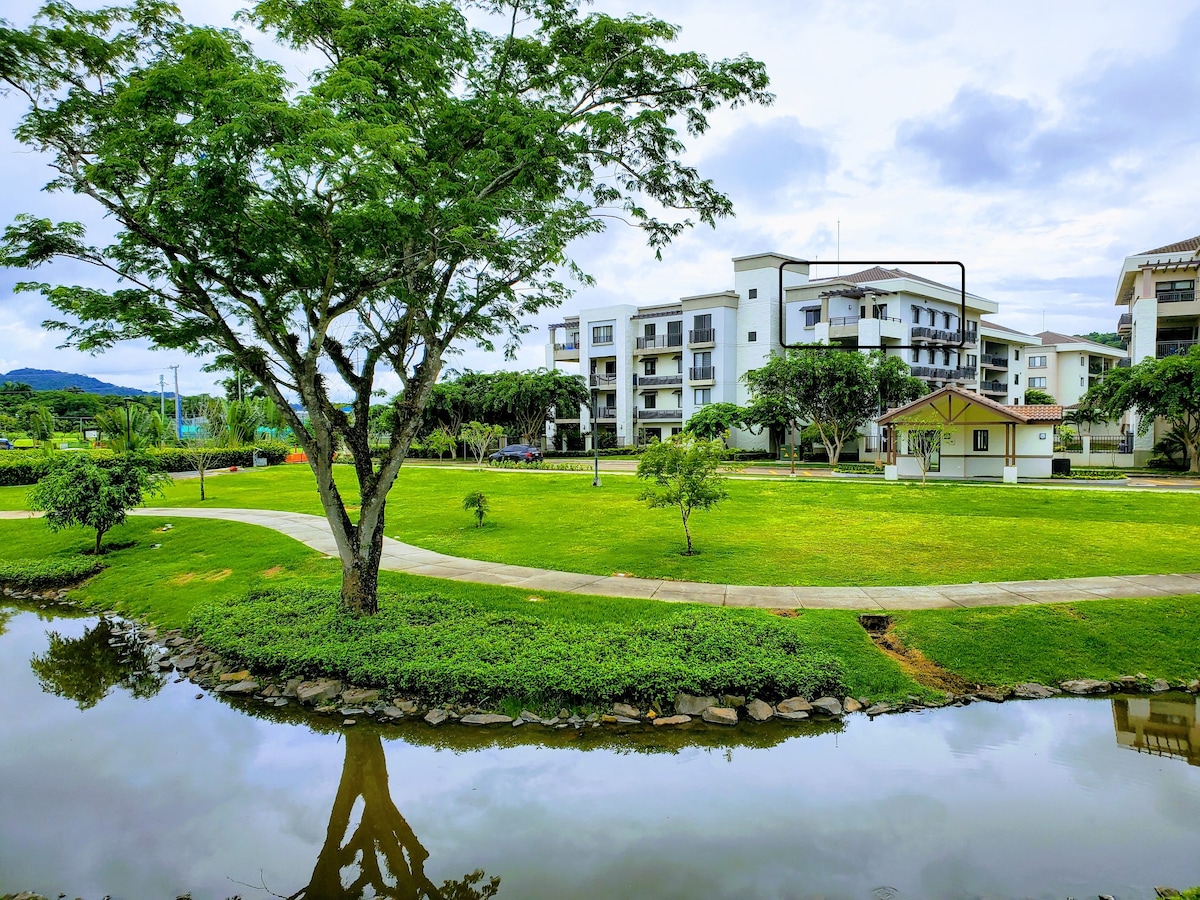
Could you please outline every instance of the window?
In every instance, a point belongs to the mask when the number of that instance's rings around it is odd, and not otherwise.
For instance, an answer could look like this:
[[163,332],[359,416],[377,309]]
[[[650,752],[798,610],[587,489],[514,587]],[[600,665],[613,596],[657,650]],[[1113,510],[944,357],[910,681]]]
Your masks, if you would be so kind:
[[682,432],[682,428],[677,426],[671,427],[671,435],[674,436],[678,435]]
[[975,429],[973,432],[973,449],[977,452],[986,452],[988,449],[989,432],[985,429]]
[[654,338],[656,335],[656,325],[653,323],[646,323],[644,326],[644,337],[649,338]]
[[921,314],[921,308],[915,305],[911,307],[912,315],[912,322],[915,324],[920,324]]
[[661,428],[646,428],[644,431],[645,442],[648,443],[652,441],[661,441]]
[[873,314],[874,317],[880,319],[887,319],[887,304],[881,304],[874,307]]
[[928,363],[933,366],[936,362],[935,356],[936,352],[934,349],[930,348],[928,351]]
[[821,312],[819,308],[805,309],[805,327],[813,327],[821,321]]
[[1013,379],[1013,384],[1016,385],[1020,383],[1020,375],[1018,374],[1014,374]]
[[[605,364],[605,374],[609,376],[616,376],[616,364],[615,360],[608,360]],[[611,341],[611,335],[610,337],[610,343]]]
[[703,367],[711,367],[712,363],[712,355],[710,351],[693,353],[694,361],[693,365],[698,368]]
[[1029,368],[1045,368],[1047,364],[1047,356],[1029,356],[1027,359],[1027,364]]
[[1155,286],[1156,298],[1159,302],[1176,302],[1185,301],[1189,302],[1195,300],[1194,280],[1181,280],[1177,281],[1157,282]]
[[748,342],[756,342],[757,338],[757,331],[750,331],[748,334]]
[[914,363],[920,363],[920,349],[914,347],[911,352],[911,361]]
[[1084,382],[1085,380],[1082,376],[1080,379],[1080,385],[1083,386],[1084,386]]
[[1029,388],[1045,389],[1047,385],[1047,377],[1030,377],[1028,383]]
[[648,376],[652,376],[656,374],[656,364],[657,360],[653,358],[644,360],[644,374]]
[[694,330],[710,330],[712,327],[712,314],[694,315]]
[[974,369],[977,367],[978,361],[977,355],[968,354],[966,357],[966,366],[969,368]]
[[1080,354],[1080,362],[1081,366],[1085,366],[1086,364],[1086,357],[1084,354]]
[[605,326],[593,326],[592,331],[592,344],[609,344],[613,343],[613,326],[609,325]]
[[682,374],[683,369],[682,360],[682,356],[676,356],[672,359],[674,359],[676,371],[676,374]]
[[946,330],[950,328],[951,317],[949,313],[943,312],[943,326]]
[[1018,348],[1014,349],[1014,360],[1019,362],[1020,358],[1020,350],[1021,349]]
[[704,388],[700,389],[695,389],[694,394],[695,406],[702,406],[711,403],[711,388]]
[[657,392],[650,392],[643,395],[643,407],[648,410],[657,408]]
[[756,299],[758,295],[758,290],[755,288],[750,288],[748,291],[748,299]]
[[943,366],[950,366],[950,350],[943,350]]
[[673,335],[682,336],[682,320],[676,320],[667,322],[667,330],[668,336]]

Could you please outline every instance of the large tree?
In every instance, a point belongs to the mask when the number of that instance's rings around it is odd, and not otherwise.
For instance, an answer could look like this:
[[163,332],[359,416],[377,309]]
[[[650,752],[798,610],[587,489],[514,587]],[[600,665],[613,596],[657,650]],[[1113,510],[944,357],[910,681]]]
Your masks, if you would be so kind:
[[487,405],[494,421],[511,423],[522,441],[528,443],[536,440],[544,434],[547,423],[558,409],[574,411],[589,401],[590,393],[584,380],[580,376],[544,369],[527,372],[499,372],[492,377],[487,394]]
[[[302,91],[285,81],[283,66],[260,58],[238,32],[188,25],[165,0],[141,0],[130,7],[87,12],[52,2],[26,30],[0,30],[0,78],[31,107],[16,132],[22,143],[47,154],[56,176],[49,186],[91,200],[118,232],[108,247],[89,244],[83,225],[25,215],[5,231],[4,263],[31,268],[61,257],[90,263],[121,276],[117,288],[34,285],[61,313],[68,344],[94,352],[131,338],[199,353],[225,353],[275,401],[308,456],[343,565],[342,601],[355,610],[374,612],[386,501],[449,349],[464,342],[511,344],[528,327],[528,316],[569,296],[563,273],[587,280],[567,255],[570,244],[619,217],[643,229],[656,252],[696,221],[711,224],[732,211],[728,199],[684,162],[679,126],[698,136],[718,106],[770,102],[763,64],[744,56],[721,61],[667,49],[678,29],[653,17],[582,14],[574,0],[260,0],[242,19],[325,62]],[[377,374],[391,368],[401,379],[388,449],[372,460],[368,413]],[[333,476],[333,456],[344,444],[358,481],[360,513],[353,521]],[[478,21],[505,22],[498,34],[471,25],[468,12]],[[288,403],[296,395],[308,413],[306,421]]]
[[777,409],[787,410],[792,421],[810,423],[817,429],[832,465],[838,462],[843,446],[861,426],[886,410],[915,400],[927,391],[924,383],[910,375],[909,367],[901,358],[876,351],[868,354],[853,350],[805,347],[774,355],[765,366],[745,373],[744,380],[757,401],[768,401]]
[[1200,473],[1200,346],[1195,346],[1185,355],[1174,355],[1159,359],[1148,358],[1131,367],[1114,369],[1097,385],[1089,389],[1082,401],[1084,405],[1097,408],[1107,419],[1116,420],[1131,409],[1137,413],[1139,433],[1145,434],[1152,428],[1156,419],[1165,420],[1186,450],[1190,473]]

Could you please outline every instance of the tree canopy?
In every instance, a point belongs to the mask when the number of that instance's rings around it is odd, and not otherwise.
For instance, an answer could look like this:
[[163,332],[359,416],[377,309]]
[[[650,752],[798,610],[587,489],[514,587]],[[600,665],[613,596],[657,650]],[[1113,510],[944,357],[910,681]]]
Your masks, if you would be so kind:
[[785,410],[793,422],[807,422],[816,427],[832,464],[837,463],[844,444],[856,434],[858,428],[887,409],[903,405],[927,393],[925,384],[910,375],[908,366],[901,358],[876,351],[869,354],[807,347],[787,351],[784,355],[774,355],[764,367],[746,372],[745,381],[757,401],[769,401],[775,410]]
[[683,430],[705,440],[724,439],[732,428],[746,424],[746,411],[735,404],[726,402],[705,404],[695,411],[689,418]]
[[1160,359],[1149,358],[1131,367],[1114,369],[1098,384],[1089,389],[1084,398],[1084,404],[1099,409],[1106,419],[1115,420],[1130,410],[1137,414],[1139,433],[1145,434],[1152,428],[1155,420],[1160,418],[1168,424],[1186,449],[1191,473],[1200,473],[1200,347],[1193,347],[1187,354],[1170,356]]
[[[117,230],[109,246],[92,244],[82,224],[23,214],[6,230],[0,254],[5,265],[32,268],[62,257],[91,264],[120,278],[115,288],[26,283],[64,315],[54,322],[71,346],[97,352],[129,338],[198,353],[222,353],[251,376],[277,405],[310,460],[343,566],[342,600],[353,609],[374,612],[386,501],[448,353],[463,342],[513,347],[533,314],[569,296],[568,279],[588,280],[568,254],[569,245],[616,218],[641,228],[655,253],[694,223],[712,224],[732,212],[729,199],[683,160],[683,131],[698,137],[718,107],[771,102],[764,65],[746,56],[713,61],[696,52],[669,50],[679,29],[651,16],[584,14],[574,0],[260,0],[241,19],[324,62],[299,91],[237,31],[186,24],[168,1],[142,0],[133,5],[89,11],[50,2],[27,30],[0,29],[0,78],[30,109],[15,133],[22,143],[46,154],[55,175],[48,187],[91,202]],[[372,459],[369,410],[379,372],[389,369],[401,378],[387,451]],[[353,522],[332,474],[333,454],[344,445],[352,461],[362,507]],[[497,33],[470,24],[469,12],[506,23]],[[296,395],[307,412],[307,421],[288,402]]]
[[667,441],[651,443],[643,452],[638,462],[637,477],[650,483],[638,496],[652,508],[675,508],[679,510],[686,539],[686,556],[694,553],[689,521],[693,511],[711,509],[728,496],[724,477],[718,472],[728,453],[722,440],[703,440],[692,434],[682,433],[671,436]]

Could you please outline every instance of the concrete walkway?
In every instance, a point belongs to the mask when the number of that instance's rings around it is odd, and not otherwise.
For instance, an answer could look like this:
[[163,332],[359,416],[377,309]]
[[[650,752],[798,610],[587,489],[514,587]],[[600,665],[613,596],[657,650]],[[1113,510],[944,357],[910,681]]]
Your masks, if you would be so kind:
[[[1200,574],[1113,576],[948,585],[872,587],[767,586],[728,585],[574,573],[461,558],[427,550],[385,537],[381,565],[382,569],[451,580],[518,587],[530,591],[547,591],[700,603],[712,605],[775,608],[886,610],[949,608],[1068,602],[1113,598],[1130,598],[1200,594]],[[210,518],[262,526],[284,534],[330,557],[338,554],[329,524],[322,516],[266,510],[219,508],[143,508],[130,511],[130,515],[158,518]],[[31,518],[39,513],[0,511],[0,519]]]

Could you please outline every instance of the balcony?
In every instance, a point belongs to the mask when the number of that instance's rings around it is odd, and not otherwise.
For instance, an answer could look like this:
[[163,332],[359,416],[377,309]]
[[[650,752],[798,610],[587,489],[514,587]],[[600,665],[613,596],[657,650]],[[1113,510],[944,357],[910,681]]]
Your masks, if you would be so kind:
[[979,382],[979,389],[982,393],[1001,394],[1007,394],[1009,385],[1006,383],[994,380],[988,380]]
[[1194,289],[1185,291],[1167,291],[1156,294],[1156,299],[1158,303],[1188,302],[1194,302],[1196,298]]
[[688,381],[693,384],[711,384],[715,382],[715,366],[702,366],[700,367],[689,367]]
[[607,406],[597,408],[597,421],[608,421],[615,420],[617,413],[616,407]]
[[682,420],[682,408],[672,408],[656,409],[635,409],[635,418],[639,420],[673,420]]
[[1165,358],[1170,356],[1186,354],[1195,346],[1199,343],[1197,340],[1185,340],[1179,341],[1156,342],[1156,354],[1157,358]]
[[914,365],[910,368],[912,376],[916,378],[941,381],[945,382],[949,381],[970,382],[977,378],[974,369],[963,367],[951,367],[919,366]]
[[682,347],[683,343],[683,335],[679,333],[636,338],[635,354],[659,352]]
[[637,384],[644,387],[682,385],[683,378],[682,374],[668,374],[664,375],[658,375],[638,376]]
[[980,363],[982,367],[997,369],[1008,369],[1009,361],[1006,356],[1002,356],[985,353],[980,354]]
[[1128,358],[1125,358],[1117,360],[1116,365],[1117,368],[1129,368],[1132,364],[1132,360]]
[[1132,313],[1124,313],[1119,316],[1117,333],[1122,336],[1128,336],[1132,331]]
[[589,386],[592,388],[610,388],[616,384],[618,376],[614,373],[592,373],[589,378]]
[[956,330],[939,329],[929,326],[913,326],[911,330],[911,339],[916,340],[924,340],[933,342],[958,344],[965,339],[964,346],[977,344],[977,331],[968,330],[961,334]]
[[715,329],[709,328],[707,329],[695,329],[689,331],[688,344],[690,348],[695,348],[710,347],[715,345]]
[[554,359],[557,361],[578,361],[580,357],[580,347],[578,342],[568,342],[564,343],[555,343],[553,347],[554,353]]

